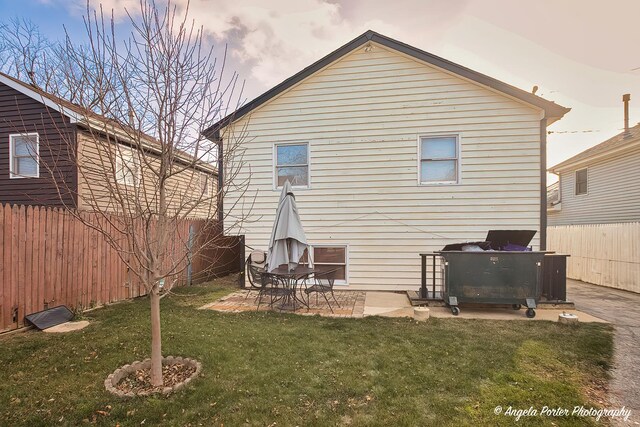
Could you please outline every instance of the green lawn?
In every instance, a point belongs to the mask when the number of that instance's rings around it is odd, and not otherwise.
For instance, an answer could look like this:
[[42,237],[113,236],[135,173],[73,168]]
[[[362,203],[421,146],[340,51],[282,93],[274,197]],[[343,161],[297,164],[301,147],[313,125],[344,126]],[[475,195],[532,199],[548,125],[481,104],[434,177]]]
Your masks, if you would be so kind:
[[[29,332],[0,337],[0,425],[81,425],[88,422],[103,425],[254,425],[258,426],[329,425],[512,425],[513,417],[493,415],[495,406],[522,408],[549,406],[571,407],[582,404],[589,406],[602,394],[612,356],[612,328],[603,324],[583,324],[571,327],[548,322],[514,321],[482,321],[431,319],[424,324],[407,319],[366,318],[362,319],[334,319],[271,313],[224,314],[193,309],[231,291],[223,282],[181,289],[162,301],[164,354],[194,357],[203,363],[203,375],[185,390],[168,397],[120,400],[105,392],[103,382],[107,375],[122,365],[149,355],[148,300],[142,299],[99,309],[85,315],[92,323],[86,330],[62,335]],[[588,425],[593,420],[567,417],[555,418],[521,418],[521,425]]]

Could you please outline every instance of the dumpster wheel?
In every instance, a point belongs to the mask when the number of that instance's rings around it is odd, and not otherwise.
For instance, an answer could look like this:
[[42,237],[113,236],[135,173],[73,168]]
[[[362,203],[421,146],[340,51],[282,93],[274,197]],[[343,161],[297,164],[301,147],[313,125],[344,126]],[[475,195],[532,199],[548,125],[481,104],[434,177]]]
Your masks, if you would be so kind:
[[459,307],[455,306],[452,306],[451,309],[451,311],[454,316],[458,316],[460,312],[460,311]]
[[526,311],[526,316],[529,318],[534,318],[536,315],[536,313],[534,309],[532,308],[528,308]]
[[520,310],[522,308],[522,304],[513,304],[512,307],[515,310]]

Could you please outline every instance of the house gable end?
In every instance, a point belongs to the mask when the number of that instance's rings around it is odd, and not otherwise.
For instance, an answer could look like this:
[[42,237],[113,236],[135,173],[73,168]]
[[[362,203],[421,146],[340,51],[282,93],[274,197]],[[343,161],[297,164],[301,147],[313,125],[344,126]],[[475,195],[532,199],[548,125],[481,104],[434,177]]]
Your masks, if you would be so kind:
[[204,131],[203,134],[214,140],[218,140],[220,136],[220,130],[269,102],[320,71],[338,61],[355,50],[371,43],[375,43],[413,58],[427,65],[431,65],[483,86],[517,99],[527,104],[544,110],[549,124],[560,118],[571,110],[510,85],[447,60],[372,31],[367,32],[341,47],[243,106],[231,114],[225,117]]

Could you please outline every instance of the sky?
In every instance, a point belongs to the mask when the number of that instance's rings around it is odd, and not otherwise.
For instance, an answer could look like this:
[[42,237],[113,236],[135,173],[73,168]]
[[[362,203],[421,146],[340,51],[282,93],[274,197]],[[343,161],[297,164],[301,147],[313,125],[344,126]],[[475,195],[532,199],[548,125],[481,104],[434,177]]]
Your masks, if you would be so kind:
[[[197,23],[217,42],[218,52],[227,49],[227,72],[236,71],[245,83],[244,98],[253,98],[369,29],[376,31],[528,91],[538,85],[538,95],[573,109],[563,119],[551,126],[548,138],[548,166],[552,166],[623,131],[622,93],[631,93],[630,121],[633,126],[640,121],[640,28],[637,24],[640,8],[639,0],[610,0],[606,2],[591,0],[281,0],[190,0],[190,10]],[[86,11],[86,0],[0,0],[0,21],[12,17],[29,18],[51,39],[62,39],[66,27],[71,35],[81,40],[84,33],[83,15]],[[139,0],[102,0],[103,10],[112,11],[123,27],[127,19],[126,10],[136,11]],[[188,0],[173,0],[174,4],[184,7]],[[99,1],[91,0],[92,6],[100,5]]]

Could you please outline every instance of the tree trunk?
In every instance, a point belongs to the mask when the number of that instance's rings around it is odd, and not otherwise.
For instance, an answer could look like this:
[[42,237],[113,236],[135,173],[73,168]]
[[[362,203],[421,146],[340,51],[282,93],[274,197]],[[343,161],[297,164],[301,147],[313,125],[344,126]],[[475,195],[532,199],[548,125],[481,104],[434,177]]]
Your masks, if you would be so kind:
[[152,346],[151,351],[151,382],[153,386],[163,386],[162,365],[161,338],[160,309],[160,298],[158,286],[156,283],[150,293],[151,319]]

